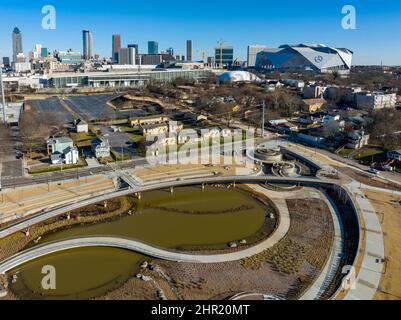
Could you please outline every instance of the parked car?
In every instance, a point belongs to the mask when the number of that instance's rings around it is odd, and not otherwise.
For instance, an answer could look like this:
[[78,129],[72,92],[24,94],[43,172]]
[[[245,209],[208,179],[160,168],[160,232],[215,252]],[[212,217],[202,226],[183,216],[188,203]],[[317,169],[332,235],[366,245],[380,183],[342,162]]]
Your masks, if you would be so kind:
[[379,170],[372,168],[371,168],[367,171],[370,173],[376,175],[377,175],[381,172]]

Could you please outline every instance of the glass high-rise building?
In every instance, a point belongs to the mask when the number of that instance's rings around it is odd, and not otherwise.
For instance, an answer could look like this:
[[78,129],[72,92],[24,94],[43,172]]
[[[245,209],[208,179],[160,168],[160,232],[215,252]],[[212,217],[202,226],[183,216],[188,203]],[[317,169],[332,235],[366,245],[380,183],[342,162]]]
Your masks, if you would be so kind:
[[23,52],[22,39],[22,35],[18,27],[15,27],[12,34],[13,50],[13,61],[16,62],[17,62],[17,58],[18,54],[24,53]]
[[10,58],[8,57],[3,57],[3,64],[5,68],[10,68],[11,66],[10,62]]
[[117,34],[114,34],[112,37],[112,61],[115,63],[119,63],[119,57],[121,46],[121,35]]
[[48,48],[44,47],[42,47],[41,50],[41,57],[44,58],[48,57]]
[[90,60],[92,57],[93,59],[93,38],[92,34],[90,30],[83,30],[83,58],[86,60]]
[[148,54],[158,54],[158,42],[154,41],[148,41]]
[[187,54],[187,61],[192,61],[192,40],[187,40],[187,46],[186,44]]
[[215,48],[215,63],[221,67],[226,66],[232,66],[232,65],[234,61],[234,48],[230,46],[223,46],[222,48],[218,47],[219,48]]

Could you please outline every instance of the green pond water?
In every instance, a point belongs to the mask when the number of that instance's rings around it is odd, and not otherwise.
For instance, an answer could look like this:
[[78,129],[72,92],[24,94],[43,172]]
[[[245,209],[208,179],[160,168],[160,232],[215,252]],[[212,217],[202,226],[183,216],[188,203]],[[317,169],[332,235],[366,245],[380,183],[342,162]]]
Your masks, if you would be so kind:
[[[161,190],[144,193],[137,203],[138,209],[134,215],[124,217],[114,221],[85,226],[79,226],[53,233],[43,238],[39,243],[80,236],[100,235],[121,236],[139,240],[162,247],[178,249],[226,249],[229,242],[245,239],[250,243],[272,232],[275,226],[275,221],[265,222],[266,206],[245,192],[233,189],[207,187],[203,190],[199,187],[184,187],[175,189],[172,195],[169,190]],[[12,274],[18,273],[18,279],[10,288],[20,296],[31,299],[86,299],[101,295],[110,290],[117,288],[139,270],[138,265],[146,258],[139,254],[118,249],[106,248],[82,248],[52,254],[27,263],[13,270]],[[41,271],[44,265],[53,265],[57,272],[57,290],[43,290],[40,284],[44,276]]]

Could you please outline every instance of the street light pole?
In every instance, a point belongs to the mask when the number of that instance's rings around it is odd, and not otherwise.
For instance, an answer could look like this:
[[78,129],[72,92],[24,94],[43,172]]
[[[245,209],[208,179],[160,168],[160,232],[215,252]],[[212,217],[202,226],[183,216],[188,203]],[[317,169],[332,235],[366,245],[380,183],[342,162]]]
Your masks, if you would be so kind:
[[265,101],[263,101],[263,106],[262,104],[263,109],[262,116],[262,139],[264,138],[265,122]]
[[7,125],[6,112],[6,106],[5,99],[4,88],[3,77],[2,68],[0,65],[0,78],[1,92],[2,96],[3,114],[3,122],[5,126]]

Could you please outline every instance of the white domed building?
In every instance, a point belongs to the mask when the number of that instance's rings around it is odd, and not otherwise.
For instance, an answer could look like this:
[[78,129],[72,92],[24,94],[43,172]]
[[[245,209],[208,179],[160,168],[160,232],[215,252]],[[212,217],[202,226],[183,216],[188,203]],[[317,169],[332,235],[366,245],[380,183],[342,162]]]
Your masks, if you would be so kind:
[[248,82],[255,82],[260,81],[260,78],[253,74],[249,72],[245,71],[229,71],[221,74],[218,78],[220,83],[227,83]]

